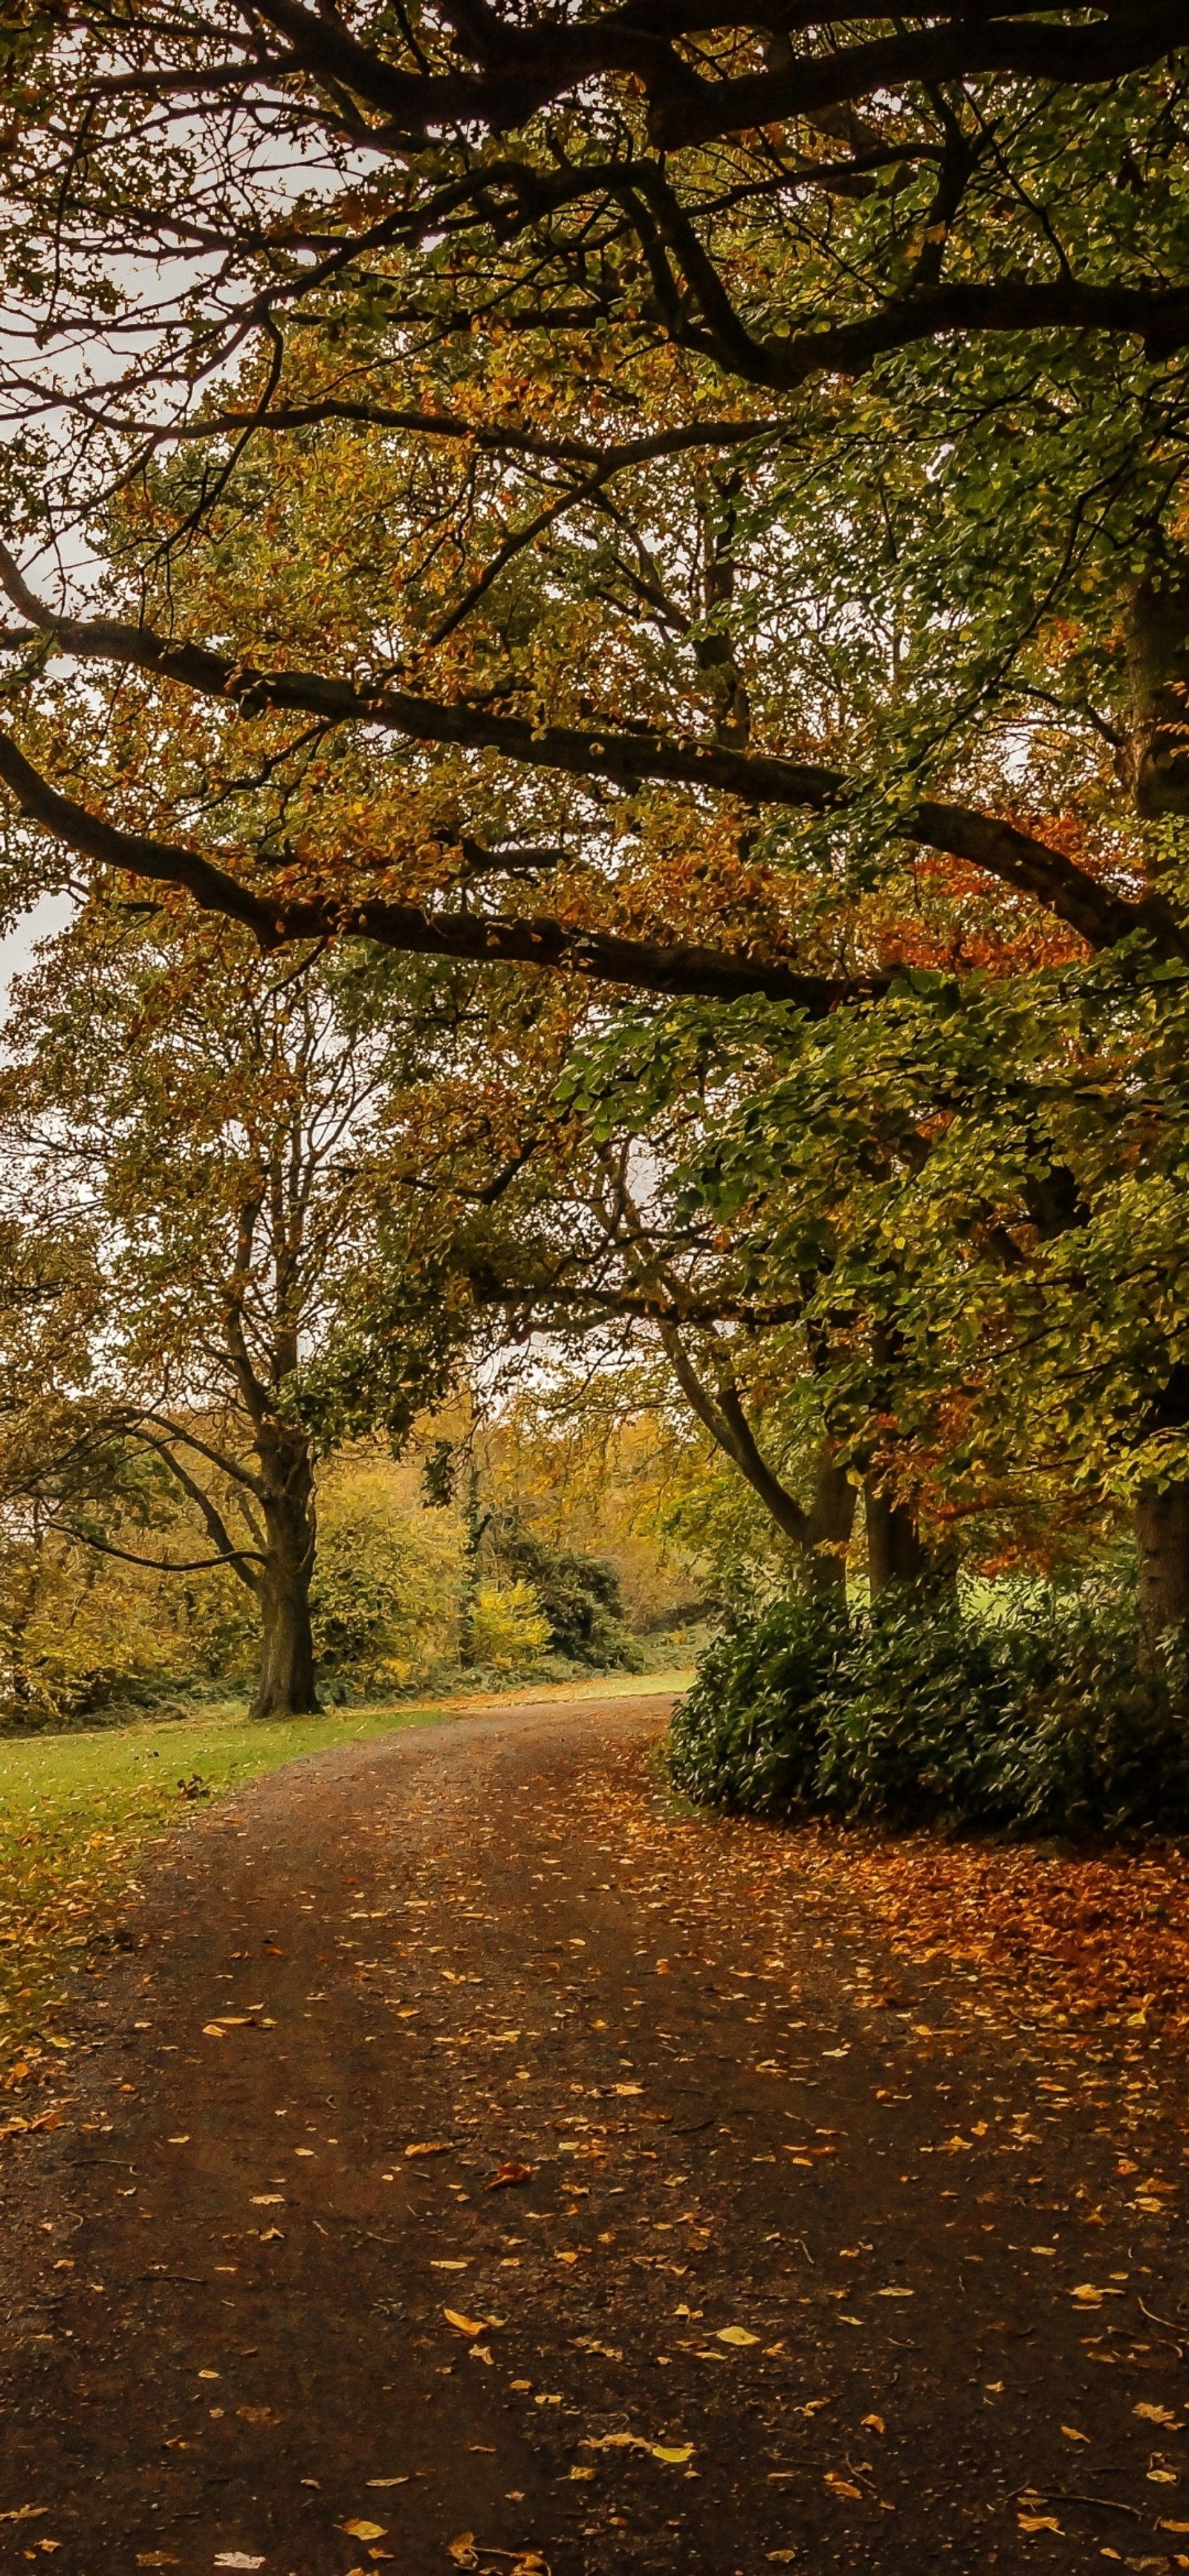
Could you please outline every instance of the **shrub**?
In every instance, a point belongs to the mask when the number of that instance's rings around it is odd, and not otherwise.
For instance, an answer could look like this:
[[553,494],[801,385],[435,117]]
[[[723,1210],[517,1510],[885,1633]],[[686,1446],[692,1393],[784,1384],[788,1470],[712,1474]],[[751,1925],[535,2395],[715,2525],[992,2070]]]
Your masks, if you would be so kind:
[[625,1621],[617,1573],[609,1563],[574,1551],[553,1548],[526,1525],[516,1509],[495,1513],[490,1524],[490,1546],[502,1568],[515,1580],[530,1584],[548,1627],[550,1651],[596,1669],[618,1666],[633,1672],[642,1669],[645,1659]]
[[550,1622],[541,1609],[532,1586],[522,1580],[509,1585],[479,1584],[466,1623],[470,1655],[475,1664],[502,1673],[526,1672],[539,1662],[550,1644]]
[[379,1693],[419,1686],[454,1660],[458,1636],[461,1569],[461,1546],[455,1528],[398,1510],[387,1477],[380,1472],[357,1473],[330,1488],[323,1505],[311,1604],[320,1682],[340,1691]]
[[1184,1694],[1140,1671],[1134,1619],[1120,1603],[1042,1591],[1010,1598],[998,1617],[892,1590],[863,1614],[801,1598],[787,1601],[715,1642],[670,1729],[669,1758],[673,1779],[698,1801],[755,1813],[823,1812],[898,1822],[1070,1832],[1176,1831],[1189,1826],[1189,1727]]

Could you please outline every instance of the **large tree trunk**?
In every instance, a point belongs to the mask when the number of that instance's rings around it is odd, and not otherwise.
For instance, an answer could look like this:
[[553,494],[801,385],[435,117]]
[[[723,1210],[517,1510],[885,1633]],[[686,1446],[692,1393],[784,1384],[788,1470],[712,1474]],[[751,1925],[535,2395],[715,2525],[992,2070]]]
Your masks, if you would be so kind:
[[806,1583],[817,1595],[833,1595],[845,1604],[847,1553],[853,1527],[857,1491],[848,1473],[823,1451],[818,1463],[812,1500],[804,1521],[801,1543],[802,1561]]
[[1134,1513],[1138,1564],[1138,1604],[1143,1661],[1149,1670],[1158,1669],[1161,1660],[1160,1641],[1171,1629],[1184,1633],[1189,1626],[1189,1485],[1181,1483],[1159,1489],[1153,1484],[1141,1488]]
[[917,1515],[908,1504],[891,1501],[870,1476],[864,1486],[867,1553],[870,1595],[873,1602],[893,1584],[909,1585],[927,1591],[939,1601],[956,1595],[956,1570],[946,1556],[923,1537]]
[[261,1674],[252,1712],[256,1717],[314,1713],[317,1708],[309,1592],[315,1559],[316,1529],[312,1470],[306,1437],[288,1425],[265,1425],[257,1435],[257,1450],[265,1483],[263,1510],[268,1543],[258,1593],[264,1633]]

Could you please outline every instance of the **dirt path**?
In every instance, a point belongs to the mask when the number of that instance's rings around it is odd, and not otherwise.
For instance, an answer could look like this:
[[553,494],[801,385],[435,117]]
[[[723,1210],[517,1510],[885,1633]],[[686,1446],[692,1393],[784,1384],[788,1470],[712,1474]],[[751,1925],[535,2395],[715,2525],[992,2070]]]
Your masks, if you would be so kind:
[[[1189,2300],[1173,2199],[1185,2070],[1136,2039],[980,2023],[978,1987],[933,1967],[909,1974],[800,1890],[787,1837],[668,1814],[645,1757],[666,1712],[658,1700],[506,1711],[310,1758],[198,1821],[155,1863],[130,1924],[139,1947],[84,1985],[69,2125],[8,2148],[1,2565],[52,2564],[64,2575],[262,2565],[266,2576],[449,2576],[452,2566],[750,2576],[772,2564],[917,2576],[938,2568],[1189,2568],[1189,2435],[1182,2429]],[[488,2188],[507,2162],[531,2177]]]

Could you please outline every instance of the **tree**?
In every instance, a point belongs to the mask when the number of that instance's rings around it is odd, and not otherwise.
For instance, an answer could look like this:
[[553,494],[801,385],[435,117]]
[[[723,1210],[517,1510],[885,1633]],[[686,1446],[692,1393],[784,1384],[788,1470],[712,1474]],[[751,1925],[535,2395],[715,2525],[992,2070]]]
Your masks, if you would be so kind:
[[47,947],[19,991],[3,1094],[4,1129],[25,1227],[52,1233],[67,1208],[87,1237],[91,1294],[81,1363],[77,1338],[58,1379],[55,1438],[42,1438],[23,1481],[56,1525],[104,1553],[182,1573],[226,1565],[254,1597],[264,1637],[256,1714],[316,1706],[309,1599],[316,1540],[313,1437],[299,1407],[299,1369],[324,1351],[337,1289],[364,1257],[372,1211],[377,1062],[351,1030],[318,961],[309,955],[265,971],[241,935],[216,926],[186,930],[143,908],[93,906]]
[[[152,4],[64,30],[32,23],[13,43],[12,287],[29,316],[31,350],[8,373],[19,428],[5,454],[12,729],[0,765],[19,817],[10,848],[15,898],[69,861],[165,883],[276,945],[339,935],[455,958],[539,966],[655,996],[705,997],[728,1055],[723,1006],[786,1005],[762,1080],[860,1064],[868,1081],[901,1059],[903,969],[949,966],[978,1051],[983,978],[1015,990],[1061,1052],[1069,975],[1101,956],[1121,1030],[1187,959],[1181,856],[1189,787],[1184,362],[1187,334],[1182,11],[1147,0],[1045,11],[944,8],[923,25],[800,8],[706,25],[647,0],[564,26],[482,10],[425,19],[273,3],[182,18]],[[1189,1611],[1189,1518],[1164,1419],[1181,1404],[1170,1343],[1153,1383],[1137,1530],[1151,1595]],[[862,1292],[866,1421],[914,1357],[886,1248]],[[171,305],[150,321],[131,262],[169,251]],[[75,357],[81,323],[105,344],[88,381]],[[894,1153],[910,1172],[923,1139],[905,1120]],[[860,1192],[831,1234],[858,1244]],[[984,1138],[1013,1104],[981,1093]],[[886,1149],[869,1094],[865,1148]],[[895,1479],[871,1501],[907,1508]]]

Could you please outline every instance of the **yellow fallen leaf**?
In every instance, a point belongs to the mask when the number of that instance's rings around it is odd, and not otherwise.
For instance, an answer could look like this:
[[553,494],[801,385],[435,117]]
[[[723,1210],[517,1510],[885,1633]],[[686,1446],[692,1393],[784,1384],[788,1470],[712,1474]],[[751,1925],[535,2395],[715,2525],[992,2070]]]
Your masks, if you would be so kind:
[[835,2472],[825,2472],[824,2482],[833,2494],[850,2500],[863,2501],[862,2489],[847,2481]]
[[218,2023],[211,2022],[203,2026],[202,2035],[221,2038],[225,2035],[222,2026]]
[[346,2535],[365,2541],[375,2540],[385,2536],[386,2528],[366,2519],[354,2519],[339,2527]]
[[1020,2513],[1017,2518],[1019,2528],[1022,2532],[1032,2534],[1046,2531],[1060,2535],[1062,2528],[1056,2518],[1047,2516],[1031,2515]]
[[448,2271],[460,2271],[468,2267],[470,2258],[438,2258],[431,2260],[430,2268],[444,2269]]
[[471,2532],[463,2532],[448,2544],[448,2553],[458,2566],[465,2568],[475,2568],[478,2562],[475,2550],[475,2535]]
[[1060,2429],[1063,2435],[1073,2441],[1090,2444],[1091,2438],[1076,2428],[1062,2423]]
[[1142,2402],[1136,2404],[1133,2409],[1135,2416],[1166,2428],[1178,2430],[1182,2429],[1181,2421],[1176,2416],[1172,2409],[1152,2403]]
[[482,2321],[473,2320],[447,2306],[443,2311],[446,2321],[457,2330],[471,2337],[479,2336],[484,2330]]
[[618,2431],[599,2437],[584,2437],[582,2447],[598,2450],[630,2449],[643,2452],[663,2463],[684,2466],[694,2455],[694,2444],[670,2446],[653,2443],[645,2437],[626,2431]]
[[716,2339],[734,2347],[754,2346],[759,2342],[759,2337],[741,2326],[733,2325],[716,2331]]
[[270,2206],[284,2206],[285,2196],[281,2193],[270,2193],[251,2195],[251,2205],[259,2207]]
[[556,2255],[557,2260],[568,2265],[576,2264],[580,2258],[578,2251],[558,2251]]
[[588,2481],[594,2478],[596,2473],[593,2468],[585,2466],[574,2466],[569,2469],[568,2476],[571,2481]]
[[873,2413],[865,2416],[861,2420],[861,2428],[873,2430],[882,2435],[886,2429],[885,2421],[880,2415]]
[[449,2151],[450,2142],[426,2142],[406,2145],[404,2152],[406,2158],[411,2158],[438,2155]]
[[369,2490],[386,2489],[394,2488],[410,2481],[407,2473],[400,2476],[368,2479],[365,2483]]
[[1189,2533],[1189,2522],[1162,2519],[1157,2523],[1157,2528],[1175,2534],[1184,2534]]
[[1165,2484],[1178,2484],[1178,2472],[1162,2468],[1152,2468],[1146,2474],[1149,2482]]
[[641,2095],[644,2089],[640,2083],[616,2083],[612,2089],[617,2096],[636,2096]]
[[1103,2292],[1097,2285],[1087,2283],[1075,2287],[1071,2295],[1081,2303],[1098,2305],[1102,2303]]

